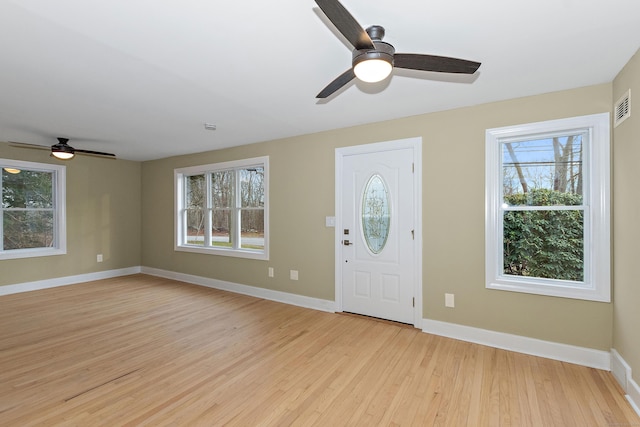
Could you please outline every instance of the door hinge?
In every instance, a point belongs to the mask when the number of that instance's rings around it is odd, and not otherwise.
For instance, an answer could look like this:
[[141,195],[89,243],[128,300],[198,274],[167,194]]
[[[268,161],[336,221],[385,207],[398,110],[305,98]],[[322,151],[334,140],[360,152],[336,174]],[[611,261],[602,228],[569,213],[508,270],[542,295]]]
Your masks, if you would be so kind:
[[412,173],[415,173],[415,163],[412,163]]
[[415,307],[415,297],[412,297],[412,306]]
[[412,240],[415,240],[415,231],[413,228],[411,231],[412,236]]

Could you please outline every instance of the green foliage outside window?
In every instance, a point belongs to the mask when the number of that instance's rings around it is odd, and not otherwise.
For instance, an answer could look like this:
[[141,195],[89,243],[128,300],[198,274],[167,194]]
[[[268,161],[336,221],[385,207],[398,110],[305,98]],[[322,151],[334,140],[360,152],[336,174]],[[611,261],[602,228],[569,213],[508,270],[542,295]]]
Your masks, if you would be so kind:
[[[580,209],[570,210],[513,210],[505,211],[503,220],[504,230],[504,273],[510,275],[576,281],[584,281],[584,212]],[[511,206],[576,206],[582,203],[582,196],[578,194],[568,193],[547,189],[533,189],[526,193],[519,193],[504,196],[504,202]]]

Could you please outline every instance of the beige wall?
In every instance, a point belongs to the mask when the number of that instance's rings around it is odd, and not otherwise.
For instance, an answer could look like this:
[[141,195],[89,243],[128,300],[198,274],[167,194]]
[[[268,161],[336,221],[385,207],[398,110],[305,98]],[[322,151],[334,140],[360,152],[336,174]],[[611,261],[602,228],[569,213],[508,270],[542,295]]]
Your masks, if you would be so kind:
[[640,50],[629,62],[613,82],[613,96],[614,102],[630,88],[632,93],[632,116],[614,129],[613,160],[613,239],[614,261],[613,269],[614,279],[614,313],[613,346],[630,365],[636,382],[640,384],[640,286],[638,269],[640,237],[640,113],[638,106],[640,90]]
[[[487,128],[611,111],[612,84],[596,86],[436,113],[223,150],[146,162],[142,166],[143,197],[142,210],[142,265],[329,300],[334,300],[334,229],[325,227],[324,217],[334,214],[334,150],[339,147],[419,136],[423,138],[423,277],[424,317],[546,340],[604,350],[612,348],[613,309],[611,304],[523,294],[484,289],[484,135]],[[248,260],[173,251],[173,168],[219,162],[263,155],[270,155],[271,177],[271,259],[267,261]],[[444,308],[444,292],[456,294],[456,309]],[[288,269],[299,269],[300,281],[289,281]],[[268,266],[275,267],[276,278],[267,278]],[[330,104],[322,108],[340,108]]]
[[[140,227],[141,209],[140,195],[141,191],[141,164],[138,162],[104,159],[86,156],[77,156],[73,161],[63,162],[52,159],[46,151],[10,147],[7,143],[0,143],[0,158],[67,165],[67,254],[63,255],[12,260],[0,260],[0,285],[8,285],[130,267],[140,265],[141,237]],[[104,258],[103,264],[95,262],[97,253],[102,253]]]

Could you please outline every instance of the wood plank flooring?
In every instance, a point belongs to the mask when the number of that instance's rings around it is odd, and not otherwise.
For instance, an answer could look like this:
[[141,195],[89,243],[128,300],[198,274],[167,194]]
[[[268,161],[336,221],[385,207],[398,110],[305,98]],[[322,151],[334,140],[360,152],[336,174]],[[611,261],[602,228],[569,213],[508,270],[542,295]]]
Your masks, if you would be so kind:
[[414,329],[362,317],[326,313],[144,275],[126,277],[0,297],[0,426],[186,426],[190,425],[277,426],[295,425],[306,426],[374,425],[395,426],[639,426],[640,421],[610,373],[431,335]]

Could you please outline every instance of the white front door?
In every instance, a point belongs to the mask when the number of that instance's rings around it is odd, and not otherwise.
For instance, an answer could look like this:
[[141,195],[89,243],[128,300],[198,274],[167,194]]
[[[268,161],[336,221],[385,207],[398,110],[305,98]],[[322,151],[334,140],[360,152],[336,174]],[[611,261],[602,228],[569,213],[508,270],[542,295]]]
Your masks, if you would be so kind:
[[341,193],[338,236],[340,240],[340,277],[342,310],[412,324],[416,323],[414,300],[416,296],[416,222],[414,168],[415,148],[399,148],[373,152],[346,155],[341,156]]

